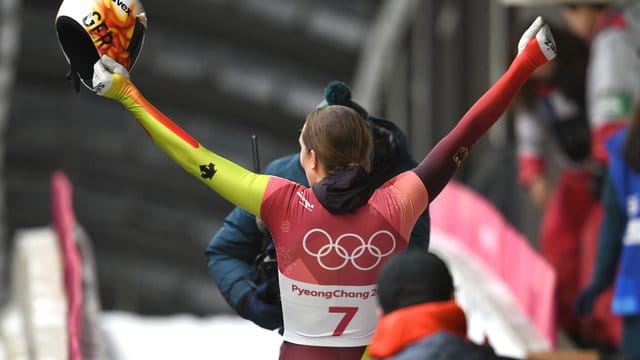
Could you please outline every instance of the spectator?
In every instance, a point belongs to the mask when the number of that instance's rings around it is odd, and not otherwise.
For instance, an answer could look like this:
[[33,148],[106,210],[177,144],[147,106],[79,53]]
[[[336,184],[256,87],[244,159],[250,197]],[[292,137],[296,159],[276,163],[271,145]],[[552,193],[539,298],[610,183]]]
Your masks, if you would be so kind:
[[563,0],[561,12],[570,31],[589,44],[590,51],[586,82],[586,98],[587,114],[592,131],[592,153],[595,160],[606,164],[606,153],[604,145],[607,138],[630,120],[632,113],[632,106],[640,97],[640,27],[640,6],[636,2],[625,5],[615,5],[610,1],[579,1]]
[[[208,260],[209,272],[229,305],[241,316],[267,329],[274,329],[282,326],[282,315],[279,294],[277,272],[273,242],[263,227],[259,228],[254,216],[239,208],[235,208],[226,218],[222,226],[210,241],[205,253]],[[351,98],[351,92],[347,85],[338,81],[332,81],[326,87],[324,93],[325,100],[319,106],[334,105],[345,105],[355,110],[367,120],[372,130],[374,141],[373,167],[370,177],[373,187],[377,188],[390,178],[417,165],[408,152],[406,136],[396,125],[389,121],[372,116]],[[294,153],[275,160],[266,167],[266,174],[280,176],[299,183],[304,186],[309,186],[305,174],[300,164],[300,153]],[[428,209],[415,224],[408,246],[423,249],[428,249],[429,233]]]
[[581,292],[575,304],[577,314],[588,315],[593,311],[595,300],[615,281],[615,289],[611,312],[622,316],[622,342],[620,351],[622,355],[640,359],[640,285],[640,166],[640,107],[638,107],[631,124],[626,126],[608,140],[607,145],[609,160],[608,172],[604,183],[602,200],[604,211],[603,223],[600,231],[595,269],[589,286]]
[[[602,178],[607,160],[607,153],[604,145],[609,136],[629,122],[633,105],[640,99],[640,11],[640,5],[632,2],[615,4],[610,0],[593,1],[581,0],[550,0],[543,3],[559,5],[561,14],[570,32],[584,42],[590,51],[585,81],[585,101],[586,113],[591,135],[591,151],[588,168],[591,174],[585,174],[582,179],[577,179],[574,193],[585,185],[585,177],[589,178],[596,198],[593,206],[589,206],[591,196],[581,197],[576,207],[581,209],[578,214],[567,217],[565,212],[553,214],[551,209],[546,209],[541,228],[541,246],[543,253],[557,270],[559,278],[559,319],[561,326],[575,339],[581,342],[581,333],[586,331],[599,336],[609,332],[615,320],[603,314],[593,314],[601,318],[606,317],[604,321],[579,330],[578,321],[567,308],[577,292],[575,285],[587,277],[586,273],[592,268],[596,239],[602,216],[602,209],[598,201],[599,191],[602,187]],[[532,177],[530,187],[538,203],[543,205],[550,201],[544,182],[535,181]],[[557,231],[572,229],[578,231],[579,227],[569,226],[575,221],[583,223],[580,234],[557,235]],[[564,226],[554,225],[553,217],[569,222]],[[538,0],[516,2],[520,4],[540,5]],[[568,242],[574,235],[578,235],[579,243]],[[616,343],[617,334],[605,337]],[[572,201],[565,199],[553,200],[565,204]],[[578,251],[582,254],[571,258]],[[561,173],[560,182],[565,181]],[[552,204],[556,209],[561,207]],[[578,267],[578,258],[581,263]]]
[[[546,64],[535,72],[516,97],[513,108],[518,161],[519,181],[526,188],[533,203],[543,211],[550,205],[554,205],[554,201],[550,199],[550,187],[547,173],[549,160],[557,153],[561,158],[561,172],[570,172],[584,173],[590,150],[589,128],[584,102],[586,66],[588,59],[588,48],[582,41],[564,29],[553,29],[555,41],[564,51],[558,55],[555,61]],[[544,145],[549,138],[553,143],[553,153],[548,152]],[[563,184],[559,180],[558,187]]]
[[406,251],[388,260],[379,272],[377,281],[378,301],[383,314],[375,330],[368,352],[372,360],[449,359],[500,359],[491,347],[475,344],[467,339],[467,325],[466,316],[455,300],[453,279],[445,262],[435,254],[415,251]]
[[[605,143],[611,135],[630,122],[633,110],[632,105],[640,101],[640,11],[640,4],[631,2],[618,4],[606,0],[596,2],[564,0],[562,4],[561,13],[570,31],[589,45],[589,60],[586,79],[586,99],[587,116],[591,130],[592,187],[598,191],[602,188],[602,179],[606,168],[607,158]],[[602,219],[603,209],[599,202],[590,209],[582,234],[582,265],[581,278],[586,279],[593,266],[595,252],[590,250],[597,248],[597,236]],[[582,329],[596,335],[608,332],[613,334],[612,327],[617,325],[618,320],[609,317],[603,322],[599,321]],[[593,316],[603,318],[599,306]],[[617,345],[620,335],[616,333],[612,338]],[[608,300],[611,296],[602,298]]]
[[[520,92],[513,105],[519,176],[519,182],[527,191],[532,201],[542,212],[539,230],[538,244],[542,255],[553,267],[557,275],[558,326],[576,343],[586,345],[597,344],[602,347],[617,346],[617,341],[611,328],[617,325],[609,313],[595,314],[597,318],[581,320],[572,311],[573,303],[582,285],[582,263],[590,260],[589,255],[595,252],[595,243],[582,242],[582,235],[592,209],[598,205],[598,200],[593,191],[590,155],[590,129],[586,115],[585,98],[585,80],[588,57],[587,44],[567,30],[553,29],[556,44],[563,50],[555,60],[538,69]],[[555,160],[557,171],[550,175],[548,169]],[[596,333],[592,329],[593,321],[598,321],[601,325]],[[556,179],[554,184],[550,185],[551,178]]]

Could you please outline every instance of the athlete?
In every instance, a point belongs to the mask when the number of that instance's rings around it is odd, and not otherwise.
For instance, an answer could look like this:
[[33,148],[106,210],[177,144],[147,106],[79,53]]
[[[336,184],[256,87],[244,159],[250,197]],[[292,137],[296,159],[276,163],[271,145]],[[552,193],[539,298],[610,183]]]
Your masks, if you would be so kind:
[[120,102],[131,112],[154,142],[186,170],[229,201],[261,219],[270,230],[276,250],[284,325],[284,331],[280,359],[360,359],[376,325],[376,274],[385,260],[406,248],[414,224],[433,198],[441,191],[467,156],[470,148],[501,116],[517,92],[534,70],[555,57],[556,47],[548,27],[539,16],[525,32],[518,45],[519,53],[505,73],[471,108],[449,134],[440,141],[415,168],[397,175],[375,190],[370,187],[368,177],[373,146],[369,129],[364,119],[355,111],[345,106],[333,105],[314,110],[307,117],[299,138],[301,164],[311,187],[306,187],[286,179],[250,171],[207,149],[147,101],[129,79],[127,70],[107,56],[103,56],[94,66],[93,85],[97,94]]
[[[227,302],[238,314],[262,327],[270,330],[282,327],[282,316],[273,244],[267,231],[258,227],[256,217],[237,207],[225,219],[223,225],[211,240],[205,252],[210,274]],[[331,81],[324,90],[325,100],[318,106],[335,105],[343,105],[353,108],[367,121],[371,129],[374,142],[372,170],[368,176],[373,188],[377,188],[390,178],[417,165],[409,153],[405,134],[392,122],[371,115],[351,98],[351,92],[347,85],[338,81]],[[306,176],[300,164],[300,153],[295,153],[276,159],[266,167],[265,173],[286,178],[308,187]],[[416,222],[409,241],[409,247],[427,250],[429,240],[429,218],[427,212]]]

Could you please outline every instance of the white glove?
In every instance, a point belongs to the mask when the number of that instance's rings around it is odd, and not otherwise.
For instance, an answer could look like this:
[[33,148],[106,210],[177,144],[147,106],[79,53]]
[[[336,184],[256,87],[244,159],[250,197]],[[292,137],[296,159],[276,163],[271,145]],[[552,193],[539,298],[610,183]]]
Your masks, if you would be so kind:
[[539,15],[524,33],[520,39],[518,45],[518,55],[522,52],[532,39],[535,37],[542,52],[549,61],[556,57],[557,51],[556,45],[552,34],[548,25],[543,20]]
[[112,86],[114,82],[113,74],[117,74],[129,79],[129,73],[126,68],[108,56],[103,54],[102,56],[94,65],[94,69],[92,81],[93,89],[98,95],[103,96]]

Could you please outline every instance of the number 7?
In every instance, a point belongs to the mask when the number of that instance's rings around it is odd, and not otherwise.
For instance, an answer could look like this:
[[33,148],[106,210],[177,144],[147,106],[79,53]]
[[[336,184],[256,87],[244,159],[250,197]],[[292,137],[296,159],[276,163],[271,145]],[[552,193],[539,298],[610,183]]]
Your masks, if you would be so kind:
[[354,317],[359,308],[355,307],[329,307],[328,310],[329,313],[344,313],[344,317],[340,321],[333,332],[332,336],[341,336],[346,328],[350,322]]

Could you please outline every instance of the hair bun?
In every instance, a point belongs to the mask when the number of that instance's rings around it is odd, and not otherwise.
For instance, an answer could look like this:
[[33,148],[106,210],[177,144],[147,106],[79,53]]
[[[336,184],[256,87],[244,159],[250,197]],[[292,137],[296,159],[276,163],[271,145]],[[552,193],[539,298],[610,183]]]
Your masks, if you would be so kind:
[[351,90],[345,83],[340,81],[334,80],[327,85],[324,90],[324,95],[325,99],[329,105],[348,105],[351,101]]

